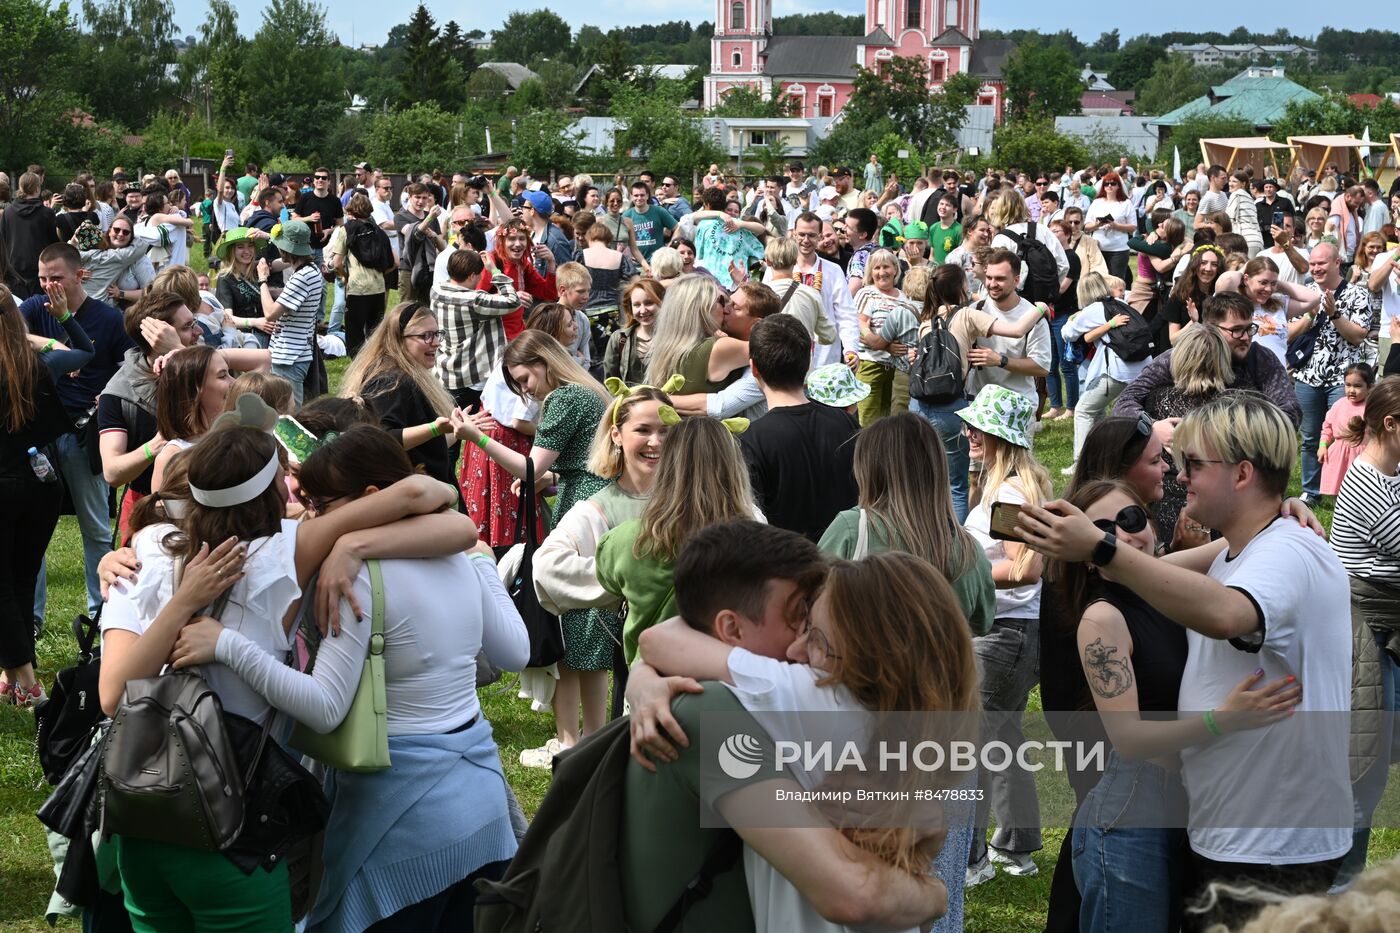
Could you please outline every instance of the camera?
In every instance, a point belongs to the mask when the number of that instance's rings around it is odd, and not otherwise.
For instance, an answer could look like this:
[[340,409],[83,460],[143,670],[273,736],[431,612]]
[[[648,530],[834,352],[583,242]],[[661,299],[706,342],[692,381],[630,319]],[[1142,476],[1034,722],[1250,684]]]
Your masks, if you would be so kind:
[[483,175],[474,175],[465,182],[468,187],[480,190],[486,188],[490,181]]

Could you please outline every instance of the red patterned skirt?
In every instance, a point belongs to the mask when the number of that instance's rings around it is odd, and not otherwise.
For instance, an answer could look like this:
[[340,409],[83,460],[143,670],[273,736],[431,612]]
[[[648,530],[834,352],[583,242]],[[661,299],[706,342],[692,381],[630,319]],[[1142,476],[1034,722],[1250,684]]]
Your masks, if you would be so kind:
[[[510,489],[515,477],[493,461],[475,444],[465,444],[459,482],[467,515],[477,524],[480,539],[493,547],[503,547],[515,543],[520,521],[517,495]],[[499,423],[489,435],[492,439],[523,455],[528,455],[533,443],[532,438]],[[540,540],[546,535],[541,509],[537,523]]]

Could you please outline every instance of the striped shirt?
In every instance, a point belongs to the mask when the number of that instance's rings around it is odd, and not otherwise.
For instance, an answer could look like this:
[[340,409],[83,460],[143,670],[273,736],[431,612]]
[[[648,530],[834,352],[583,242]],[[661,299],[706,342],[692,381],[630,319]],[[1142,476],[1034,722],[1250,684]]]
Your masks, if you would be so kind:
[[1333,547],[1349,575],[1393,586],[1400,586],[1400,476],[1386,476],[1365,460],[1358,458],[1347,470],[1336,499],[1330,539]]
[[288,365],[311,360],[315,326],[320,317],[324,299],[324,280],[315,262],[309,262],[288,278],[276,302],[284,309],[270,340],[272,363],[278,365]]
[[450,281],[433,285],[428,305],[442,328],[443,338],[438,348],[434,372],[447,389],[480,388],[503,353],[507,341],[501,317],[520,308],[520,300],[509,276],[498,272],[492,278],[496,293],[465,287]]

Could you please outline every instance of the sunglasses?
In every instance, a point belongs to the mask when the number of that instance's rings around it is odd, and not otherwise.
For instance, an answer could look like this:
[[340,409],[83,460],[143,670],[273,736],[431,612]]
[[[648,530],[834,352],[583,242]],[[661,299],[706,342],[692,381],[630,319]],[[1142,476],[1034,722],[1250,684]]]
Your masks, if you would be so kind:
[[1232,462],[1221,459],[1207,459],[1187,456],[1183,454],[1181,472],[1185,477],[1189,478],[1194,471],[1207,464],[1224,464]]
[[1103,187],[1121,187],[1120,183],[1116,182],[1105,182]]
[[330,175],[314,175],[313,178],[315,180],[330,180]]
[[1093,521],[1094,526],[1103,532],[1113,532],[1118,529],[1128,533],[1141,532],[1148,524],[1148,511],[1140,505],[1131,505],[1121,509],[1113,519],[1099,519]]

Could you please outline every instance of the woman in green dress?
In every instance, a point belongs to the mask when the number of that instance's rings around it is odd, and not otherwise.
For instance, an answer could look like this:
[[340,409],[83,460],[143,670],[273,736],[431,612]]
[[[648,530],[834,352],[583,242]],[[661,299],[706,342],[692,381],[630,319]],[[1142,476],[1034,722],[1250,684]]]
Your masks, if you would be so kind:
[[[481,433],[475,442],[496,463],[517,478],[524,478],[527,458],[533,463],[538,491],[557,485],[555,515],[566,516],[574,506],[607,488],[612,481],[590,471],[590,454],[595,435],[612,399],[608,392],[578,365],[571,353],[544,331],[525,330],[507,346],[502,362],[507,388],[523,398],[532,398],[542,403],[536,432],[528,454],[520,453],[488,437],[494,426],[489,415],[472,416],[472,425]],[[579,740],[579,711],[582,704],[585,736],[605,724],[607,673],[612,668],[613,644],[605,627],[592,624],[589,610],[571,610],[561,615],[566,647],[553,697],[558,747],[567,747]]]

